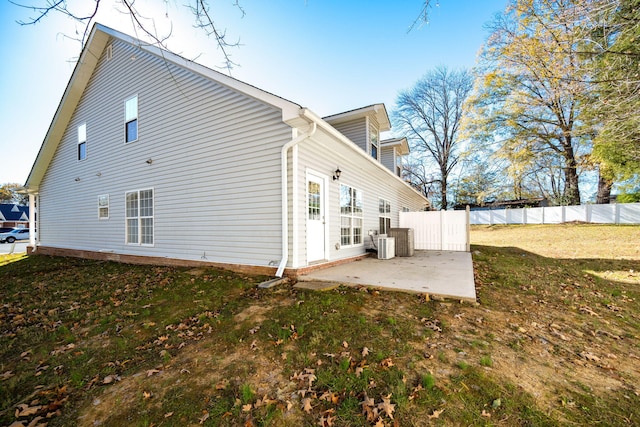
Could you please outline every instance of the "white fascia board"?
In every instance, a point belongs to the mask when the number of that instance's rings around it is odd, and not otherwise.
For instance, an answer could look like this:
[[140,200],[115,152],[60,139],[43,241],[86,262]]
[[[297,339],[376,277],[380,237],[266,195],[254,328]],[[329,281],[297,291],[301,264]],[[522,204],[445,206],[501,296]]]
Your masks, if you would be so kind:
[[337,124],[363,117],[374,115],[380,127],[381,132],[387,131],[391,129],[390,121],[384,103],[380,103],[348,111],[325,117],[324,120],[332,124]]

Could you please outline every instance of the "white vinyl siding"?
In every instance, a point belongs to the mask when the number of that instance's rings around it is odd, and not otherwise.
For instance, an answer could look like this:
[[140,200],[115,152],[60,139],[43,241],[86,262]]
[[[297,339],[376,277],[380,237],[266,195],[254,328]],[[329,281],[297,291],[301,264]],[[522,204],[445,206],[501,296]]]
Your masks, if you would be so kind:
[[[298,145],[298,206],[293,207],[298,210],[299,218],[306,218],[306,184],[304,170],[310,168],[331,177],[338,165],[342,172],[339,181],[328,180],[327,190],[328,251],[328,257],[330,261],[347,258],[363,254],[373,244],[367,231],[379,229],[379,198],[389,201],[391,209],[390,216],[392,227],[398,227],[399,215],[396,207],[404,206],[413,211],[423,210],[427,201],[407,185],[382,168],[381,164],[368,159],[369,155],[363,151],[361,155],[319,130],[311,140],[306,140]],[[342,246],[341,241],[340,189],[343,184],[361,191],[363,207],[362,224],[363,244],[354,246]],[[296,229],[298,256],[299,261],[306,259],[305,248],[306,229],[304,220],[293,225]],[[293,251],[292,235],[290,234],[290,247]],[[289,178],[293,180],[291,168]],[[291,166],[291,154],[289,164]]]
[[359,118],[361,119],[353,120],[348,122],[332,125],[340,132],[366,152],[368,151],[367,134],[367,122],[366,118]]
[[383,165],[392,172],[396,173],[396,169],[395,166],[396,162],[395,147],[388,147],[382,146],[380,154],[380,160]]
[[[40,187],[41,208],[39,215],[42,245],[68,248],[235,264],[266,266],[282,257],[281,232],[280,149],[292,136],[291,127],[283,123],[281,110],[256,100],[117,40],[113,42],[114,54],[112,60],[101,59],[76,109]],[[154,187],[154,227],[153,246],[129,245],[125,243],[125,193],[131,190]],[[145,124],[139,135],[145,143],[123,144],[124,102],[133,94],[138,94],[139,119]],[[84,163],[75,161],[76,131],[81,119],[90,123],[91,154]],[[109,221],[102,221],[96,228],[96,194],[110,194]],[[136,54],[136,61],[129,60],[132,54]],[[145,163],[151,157],[152,164]]]

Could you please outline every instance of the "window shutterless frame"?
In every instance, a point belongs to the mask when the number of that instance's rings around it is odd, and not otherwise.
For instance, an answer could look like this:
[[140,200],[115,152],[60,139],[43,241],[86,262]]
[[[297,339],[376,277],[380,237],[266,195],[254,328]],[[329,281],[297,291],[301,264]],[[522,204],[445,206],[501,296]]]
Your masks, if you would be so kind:
[[382,234],[387,234],[390,227],[391,221],[391,205],[389,201],[381,198],[379,200],[379,232]]
[[87,134],[86,130],[87,130],[86,122],[79,125],[77,129],[77,160],[80,161],[85,160],[87,156]]
[[137,94],[129,98],[124,101],[124,139],[125,143],[129,143],[137,141],[139,138],[138,130],[139,132],[138,113],[138,96]]
[[363,245],[363,192],[347,185],[341,184],[340,189],[340,245],[346,247]]
[[105,195],[99,195],[98,198],[98,219],[100,220],[104,220],[109,219],[109,195],[107,194]]
[[128,245],[153,246],[154,242],[154,188],[135,190],[129,191],[125,193],[125,243]]

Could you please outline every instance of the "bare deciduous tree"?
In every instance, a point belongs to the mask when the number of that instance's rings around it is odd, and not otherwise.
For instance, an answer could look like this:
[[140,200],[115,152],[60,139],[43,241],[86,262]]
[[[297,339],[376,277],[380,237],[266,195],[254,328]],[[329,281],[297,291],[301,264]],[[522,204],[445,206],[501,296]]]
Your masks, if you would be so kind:
[[[164,35],[158,34],[153,17],[146,17],[136,6],[136,0],[94,0],[92,4],[88,2],[80,6],[77,2],[71,7],[66,0],[42,0],[34,4],[26,4],[18,1],[8,0],[14,5],[31,11],[35,14],[27,19],[18,22],[18,24],[27,26],[37,24],[49,15],[57,13],[61,14],[76,22],[79,26],[76,37],[71,37],[79,41],[83,46],[96,19],[99,10],[107,4],[114,6],[120,5],[118,10],[130,19],[135,32],[140,31],[146,35],[150,42],[166,50],[170,50],[166,44],[171,35],[171,31]],[[194,27],[203,30],[207,36],[213,37],[224,58],[223,66],[230,74],[232,69],[236,64],[231,60],[230,48],[239,46],[239,41],[229,41],[225,30],[221,30],[214,20],[209,0],[190,0],[184,5],[192,13],[195,22]],[[234,0],[234,6],[244,15],[244,10],[238,0]],[[86,9],[87,4],[92,6]]]
[[[392,115],[396,128],[401,129],[407,137],[414,153],[426,167],[421,168],[425,176],[420,177],[419,182],[435,181],[439,186],[440,207],[444,209],[448,207],[447,193],[449,176],[459,160],[459,133],[463,112],[463,106],[472,89],[473,77],[467,70],[457,71],[450,71],[444,66],[429,72],[411,89],[400,93],[397,100],[397,108]],[[429,179],[425,174],[432,164],[438,171],[435,179]]]

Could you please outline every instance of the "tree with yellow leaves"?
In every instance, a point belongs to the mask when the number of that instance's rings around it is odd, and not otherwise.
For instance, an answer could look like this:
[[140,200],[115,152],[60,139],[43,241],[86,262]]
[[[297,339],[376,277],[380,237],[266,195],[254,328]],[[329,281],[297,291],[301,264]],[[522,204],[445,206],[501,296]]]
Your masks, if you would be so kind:
[[[578,27],[580,21],[575,15],[574,0],[511,0],[504,14],[497,16],[490,27],[491,33],[481,53],[474,95],[469,104],[472,113],[468,129],[475,138],[499,145],[499,155],[522,164],[512,166],[511,170],[535,170],[541,186],[554,184],[557,190],[556,203],[580,204],[579,172],[585,157],[590,151],[593,132],[583,118],[582,94],[587,90],[584,65],[575,47],[580,43]],[[546,165],[559,165],[560,177]],[[549,174],[546,181],[540,176],[541,170]]]

